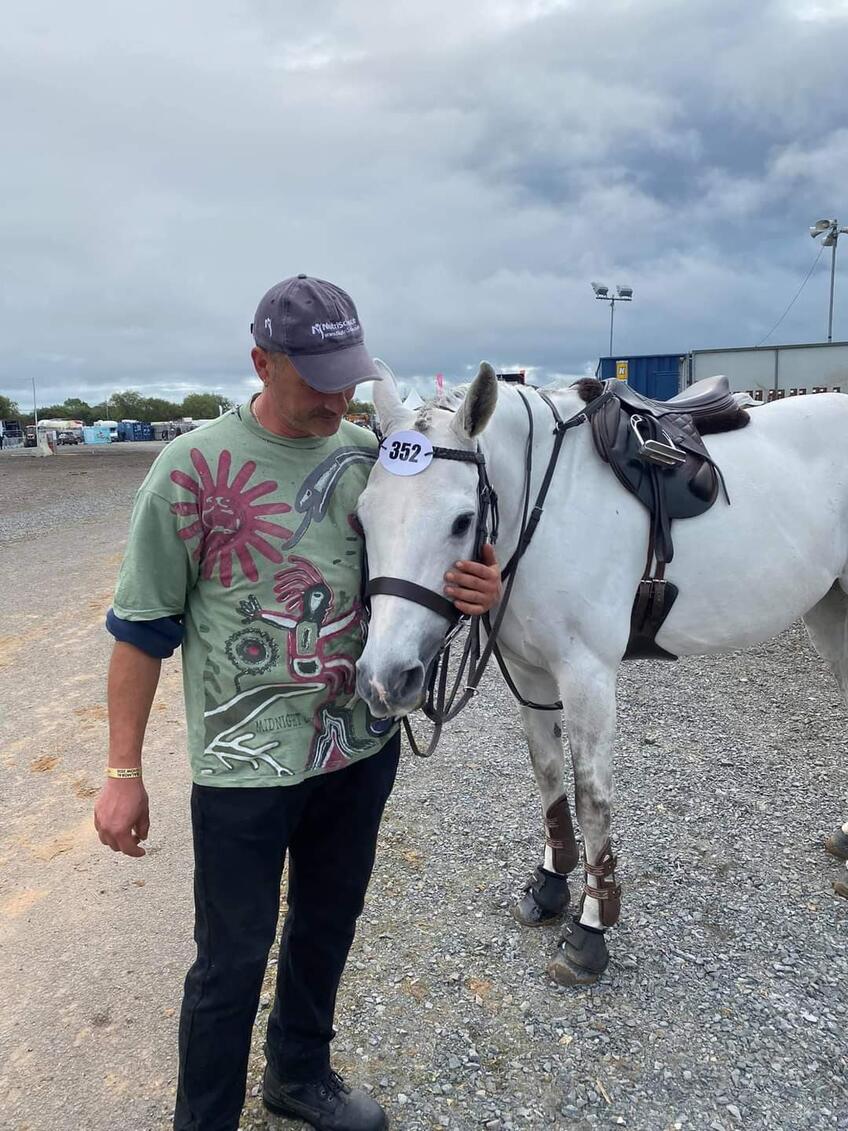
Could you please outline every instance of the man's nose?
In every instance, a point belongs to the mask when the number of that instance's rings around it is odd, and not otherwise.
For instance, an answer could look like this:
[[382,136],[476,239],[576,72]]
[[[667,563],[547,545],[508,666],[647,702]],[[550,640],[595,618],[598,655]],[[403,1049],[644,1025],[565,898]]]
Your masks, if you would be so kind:
[[344,414],[347,410],[351,398],[348,397],[346,389],[337,393],[332,394],[325,398],[325,406],[333,411]]

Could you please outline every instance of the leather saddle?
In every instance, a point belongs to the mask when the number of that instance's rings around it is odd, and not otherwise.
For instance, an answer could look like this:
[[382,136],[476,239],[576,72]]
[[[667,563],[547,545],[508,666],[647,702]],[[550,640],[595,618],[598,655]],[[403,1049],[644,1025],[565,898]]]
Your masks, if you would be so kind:
[[653,401],[621,382],[613,379],[604,382],[604,391],[614,394],[590,420],[596,449],[621,483],[650,513],[650,530],[647,563],[632,610],[631,631],[625,658],[678,658],[656,645],[655,638],[679,593],[676,586],[665,579],[665,568],[673,560],[672,521],[698,516],[713,507],[721,488],[730,503],[721,473],[703,444],[702,435],[744,427],[750,418],[731,393],[727,377],[721,376],[700,381],[668,401]]

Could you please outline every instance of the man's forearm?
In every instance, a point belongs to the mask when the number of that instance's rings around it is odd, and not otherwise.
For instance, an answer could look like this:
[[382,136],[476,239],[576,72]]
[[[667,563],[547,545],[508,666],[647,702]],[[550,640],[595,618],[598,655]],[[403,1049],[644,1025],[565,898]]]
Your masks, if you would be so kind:
[[161,661],[130,644],[119,641],[115,644],[109,668],[107,697],[109,718],[109,753],[108,764],[113,767],[140,767],[144,735],[161,670]]

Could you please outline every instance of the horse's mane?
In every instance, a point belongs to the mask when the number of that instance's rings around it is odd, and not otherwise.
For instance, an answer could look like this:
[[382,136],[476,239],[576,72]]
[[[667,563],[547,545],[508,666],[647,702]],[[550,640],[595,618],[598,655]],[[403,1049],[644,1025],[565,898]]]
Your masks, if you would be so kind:
[[[468,382],[461,385],[453,386],[447,390],[430,398],[414,411],[414,429],[425,434],[432,421],[434,411],[441,408],[454,413],[459,407],[472,383]],[[603,383],[594,378],[583,378],[574,382],[563,379],[556,380],[542,387],[544,391],[551,393],[574,389],[585,403],[591,401],[603,391]],[[522,386],[529,391],[538,392],[537,386]],[[510,389],[511,385],[504,385],[503,388]]]
[[430,424],[431,426],[434,410],[443,409],[454,413],[461,404],[470,385],[467,383],[460,386],[455,386],[441,394],[433,397],[426,401],[414,411],[414,429],[425,434]]

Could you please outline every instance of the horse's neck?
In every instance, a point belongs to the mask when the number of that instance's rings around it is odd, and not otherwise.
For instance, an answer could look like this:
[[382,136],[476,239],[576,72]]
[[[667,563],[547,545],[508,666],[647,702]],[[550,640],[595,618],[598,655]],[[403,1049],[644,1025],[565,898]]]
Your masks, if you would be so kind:
[[[484,452],[490,481],[498,496],[500,516],[499,547],[498,557],[503,566],[516,547],[520,532],[525,492],[527,440],[530,424],[522,396],[533,415],[532,469],[528,515],[534,504],[552,452],[555,420],[550,408],[534,390],[518,391],[507,386],[500,393],[496,410],[482,437],[481,446]],[[564,421],[577,414],[585,406],[579,394],[568,388],[548,393]],[[574,445],[565,442],[559,458],[559,464],[571,463]],[[567,474],[566,467],[560,467],[559,474]]]

